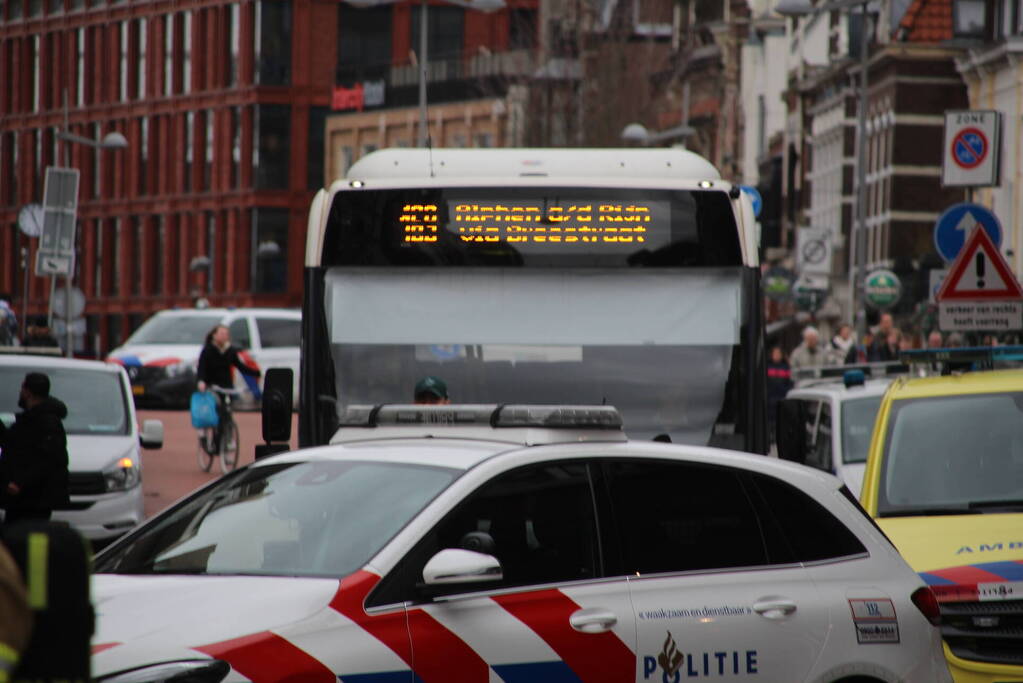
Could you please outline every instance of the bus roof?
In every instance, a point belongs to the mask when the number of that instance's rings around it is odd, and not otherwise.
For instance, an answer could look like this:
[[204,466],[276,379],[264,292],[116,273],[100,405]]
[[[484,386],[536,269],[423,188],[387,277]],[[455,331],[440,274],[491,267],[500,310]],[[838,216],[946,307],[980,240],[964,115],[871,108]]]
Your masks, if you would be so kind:
[[455,149],[391,148],[372,152],[353,164],[346,175],[348,180],[405,179],[542,177],[569,178],[647,178],[662,181],[675,179],[715,181],[721,177],[717,169],[703,157],[681,148],[608,148],[602,149],[580,148],[495,148]]

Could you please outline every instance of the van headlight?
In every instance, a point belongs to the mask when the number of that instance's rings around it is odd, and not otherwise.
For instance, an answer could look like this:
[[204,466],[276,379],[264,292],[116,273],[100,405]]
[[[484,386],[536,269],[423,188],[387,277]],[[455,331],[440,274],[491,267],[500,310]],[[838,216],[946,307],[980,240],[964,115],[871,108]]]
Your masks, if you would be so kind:
[[109,492],[129,490],[139,484],[141,477],[139,467],[132,458],[125,456],[119,458],[109,465],[102,471],[106,484],[106,490]]
[[171,378],[183,375],[192,371],[192,364],[188,362],[181,362],[165,366],[165,372],[167,377]]
[[224,679],[231,670],[230,664],[221,660],[192,660],[157,664],[127,671],[96,679],[100,683],[218,683]]

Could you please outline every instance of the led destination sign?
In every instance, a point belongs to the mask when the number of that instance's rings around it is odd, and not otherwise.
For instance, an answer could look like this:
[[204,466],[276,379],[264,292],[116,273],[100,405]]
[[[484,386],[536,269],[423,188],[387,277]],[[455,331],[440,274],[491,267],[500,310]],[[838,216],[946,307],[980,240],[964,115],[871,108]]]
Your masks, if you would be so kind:
[[423,246],[444,241],[460,242],[467,246],[504,244],[524,253],[567,252],[576,251],[633,252],[640,249],[655,249],[667,244],[670,238],[670,211],[666,201],[618,203],[591,201],[549,203],[521,201],[460,200],[454,199],[441,204],[425,203],[405,203],[398,218],[402,244]]

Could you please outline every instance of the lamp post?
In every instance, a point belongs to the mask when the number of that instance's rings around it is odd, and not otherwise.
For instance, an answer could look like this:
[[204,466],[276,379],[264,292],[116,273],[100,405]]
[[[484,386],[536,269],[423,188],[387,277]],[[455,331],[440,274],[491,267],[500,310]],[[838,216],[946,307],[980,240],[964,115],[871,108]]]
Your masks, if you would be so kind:
[[856,220],[851,229],[849,256],[849,309],[858,338],[865,332],[866,320],[863,308],[863,270],[866,259],[866,214],[867,210],[866,193],[866,124],[868,100],[869,35],[868,28],[869,21],[868,8],[870,0],[834,0],[814,6],[807,0],[781,0],[774,11],[783,16],[795,18],[859,6],[862,19],[859,56],[860,78],[856,144],[857,159],[856,174]]
[[[65,90],[64,97],[64,128],[56,130],[56,138],[66,143],[64,155],[64,166],[70,169],[70,144],[81,144],[98,149],[124,149],[129,145],[126,139],[120,132],[109,132],[101,140],[77,135],[68,132],[67,94]],[[73,335],[71,323],[72,299],[71,295],[72,285],[73,269],[65,275],[65,314],[66,354],[69,358],[73,356]]]

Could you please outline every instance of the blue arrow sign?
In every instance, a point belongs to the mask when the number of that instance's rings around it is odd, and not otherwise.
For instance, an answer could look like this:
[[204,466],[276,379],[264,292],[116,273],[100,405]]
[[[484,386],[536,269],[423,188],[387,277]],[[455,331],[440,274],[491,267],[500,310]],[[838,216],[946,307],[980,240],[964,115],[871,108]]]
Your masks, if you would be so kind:
[[755,218],[759,217],[762,207],[763,201],[760,193],[755,187],[741,184],[740,189],[749,195],[751,199]]
[[981,205],[969,203],[960,203],[950,207],[935,221],[934,240],[937,251],[946,262],[952,262],[960,252],[970,231],[978,224],[982,226],[997,248],[1001,246],[1003,233],[1000,223],[994,213]]

